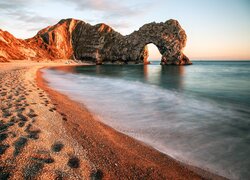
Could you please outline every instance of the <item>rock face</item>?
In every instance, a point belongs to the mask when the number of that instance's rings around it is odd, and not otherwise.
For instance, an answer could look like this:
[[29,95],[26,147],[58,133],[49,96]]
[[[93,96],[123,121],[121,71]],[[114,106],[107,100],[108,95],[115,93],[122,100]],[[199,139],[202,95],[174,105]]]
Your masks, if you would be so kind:
[[72,19],[68,19],[66,20],[62,20],[54,26],[50,26],[46,28],[39,31],[34,37],[24,40],[18,39],[6,31],[0,30],[0,62],[5,62],[9,60],[22,60],[29,59],[39,61],[45,60],[66,59],[70,59],[73,57],[72,40],[72,31],[74,30],[75,26],[79,21]]
[[124,36],[114,30],[106,24],[98,24],[93,26],[80,20],[69,19],[65,19],[53,26],[48,27],[38,32],[37,35],[32,38],[25,40],[16,39],[16,38],[7,32],[0,31],[0,60],[5,61],[8,59],[32,59],[36,60],[47,59],[74,59],[93,62],[97,64],[109,63],[132,64],[145,63],[148,57],[147,44],[152,43],[156,45],[162,55],[161,64],[166,65],[179,65],[192,64],[182,51],[185,46],[187,37],[184,31],[176,20],[169,20],[164,23],[152,23],[146,24],[136,31],[126,36]]
[[40,49],[40,48],[36,46],[31,46],[27,41],[15,38],[15,37],[6,31],[4,31],[0,30],[0,62],[8,62],[9,59],[14,60],[31,59],[35,58],[37,59],[45,57],[46,59],[47,53],[48,52],[41,50]]
[[51,59],[70,59],[73,57],[72,40],[72,32],[75,28],[76,24],[80,21],[72,19],[68,19],[66,20],[62,20],[54,26],[50,26],[46,28],[39,31],[36,36],[27,40],[30,44],[37,45],[42,49],[46,51]]

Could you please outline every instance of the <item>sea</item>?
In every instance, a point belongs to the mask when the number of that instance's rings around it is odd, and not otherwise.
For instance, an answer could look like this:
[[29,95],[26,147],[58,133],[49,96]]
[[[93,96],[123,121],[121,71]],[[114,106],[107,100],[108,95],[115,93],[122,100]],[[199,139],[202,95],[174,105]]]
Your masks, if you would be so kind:
[[89,110],[97,115],[101,121],[119,131],[145,143],[162,152],[184,163],[195,166],[230,179],[250,179],[250,61],[193,61],[193,65],[187,66],[162,66],[159,61],[152,61],[152,64],[146,65],[94,65],[65,67],[57,68],[43,69],[44,77],[48,82],[49,86],[66,95],[73,100],[83,103]]

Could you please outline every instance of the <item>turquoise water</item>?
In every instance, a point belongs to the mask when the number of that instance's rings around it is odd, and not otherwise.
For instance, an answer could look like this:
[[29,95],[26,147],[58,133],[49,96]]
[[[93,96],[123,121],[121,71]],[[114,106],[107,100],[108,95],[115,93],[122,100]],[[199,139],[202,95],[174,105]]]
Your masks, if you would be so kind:
[[113,65],[91,66],[81,66],[63,69],[50,69],[44,70],[44,77],[48,81],[50,86],[67,95],[74,100],[84,103],[88,108],[99,116],[100,120],[120,131],[142,141],[167,154],[179,160],[192,165],[198,166],[215,173],[222,175],[231,179],[248,179],[250,175],[250,75],[250,62],[196,62],[191,66],[161,66],[158,61],[150,65]]

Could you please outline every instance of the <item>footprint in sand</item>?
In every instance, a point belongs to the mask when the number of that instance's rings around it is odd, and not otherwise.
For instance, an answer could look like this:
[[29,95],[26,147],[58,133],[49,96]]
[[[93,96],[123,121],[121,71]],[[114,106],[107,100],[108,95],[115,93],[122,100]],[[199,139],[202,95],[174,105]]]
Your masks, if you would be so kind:
[[15,148],[13,153],[14,157],[18,155],[22,150],[24,148],[28,141],[26,137],[20,137],[13,143],[14,147]]
[[25,110],[25,107],[20,107],[22,108],[18,108],[17,107],[16,112],[21,113]]
[[56,108],[52,107],[54,108],[50,108],[49,111],[53,112],[56,111]]
[[22,114],[23,113],[18,113],[17,115],[20,120],[24,122],[28,121],[27,117]]
[[59,114],[62,116],[62,120],[67,121],[66,114],[62,113]]
[[33,118],[38,116],[34,111],[33,109],[30,109],[29,113],[26,115],[30,118]]
[[80,164],[80,162],[79,158],[75,157],[70,157],[72,158],[69,158],[67,165],[72,168],[79,168]]
[[65,172],[58,170],[55,171],[55,177],[56,175],[55,180],[62,180],[67,177],[67,174]]
[[15,138],[17,136],[16,133],[12,132],[8,133],[11,135],[11,138]]
[[28,124],[28,125],[25,130],[25,131],[27,134],[27,136],[25,137],[36,140],[37,139],[39,139],[39,133],[41,132],[40,129],[34,129],[32,125],[30,124]]
[[13,114],[8,110],[3,110],[2,113],[4,115],[1,115],[5,118],[7,118],[11,116]]
[[7,130],[9,126],[8,125],[7,123],[4,123],[1,119],[0,124],[0,132],[3,132]]
[[10,175],[10,171],[9,173],[8,170],[4,167],[0,166],[0,178],[1,180],[5,180],[9,179]]
[[56,142],[51,146],[51,150],[54,152],[60,152],[63,148],[64,146],[65,145],[60,142]]
[[9,122],[17,123],[18,121],[18,120],[17,116],[12,116]]
[[25,167],[23,171],[23,175],[24,179],[35,179],[35,178],[39,172],[43,169],[44,165],[43,163],[37,162],[33,162],[31,163],[30,163]]
[[0,144],[0,155],[3,155],[5,152],[10,146],[7,144]]
[[102,180],[103,176],[103,172],[102,171],[98,169],[99,170],[92,171],[90,175],[90,179],[93,180]]
[[67,118],[65,117],[62,118],[63,121],[67,121]]
[[38,152],[32,155],[29,159],[27,164],[24,168],[23,171],[23,175],[24,179],[35,179],[36,177],[43,168],[45,164],[50,164],[54,162],[54,160],[50,155],[48,152],[44,151],[42,152]]
[[44,99],[45,101],[44,102],[46,107],[49,103],[50,104],[48,100],[46,98]]
[[8,134],[6,133],[1,133],[0,136],[0,142],[4,141],[8,136]]
[[40,151],[42,152],[38,152],[32,155],[30,159],[33,161],[35,161],[41,163],[50,164],[54,162],[54,160],[50,155],[48,151]]
[[25,121],[22,121],[18,123],[19,128],[20,127],[23,127],[25,125]]

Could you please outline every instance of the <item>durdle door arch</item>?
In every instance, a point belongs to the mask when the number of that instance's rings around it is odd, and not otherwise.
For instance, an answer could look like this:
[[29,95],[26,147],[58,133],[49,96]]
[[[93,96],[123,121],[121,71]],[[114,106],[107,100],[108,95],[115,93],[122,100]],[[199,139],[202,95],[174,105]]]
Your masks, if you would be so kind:
[[92,26],[83,22],[79,22],[75,29],[72,33],[72,40],[75,58],[77,59],[94,61],[98,64],[108,63],[127,64],[136,64],[143,63],[148,56],[147,48],[145,48],[147,44],[152,43],[156,45],[162,55],[161,62],[162,65],[185,65],[192,64],[188,58],[184,55],[182,51],[186,44],[187,37],[185,32],[176,20],[169,20],[164,23],[150,23],[143,26],[137,31],[135,31],[129,35],[124,36],[119,33],[115,31],[110,27],[104,24],[99,24]]

